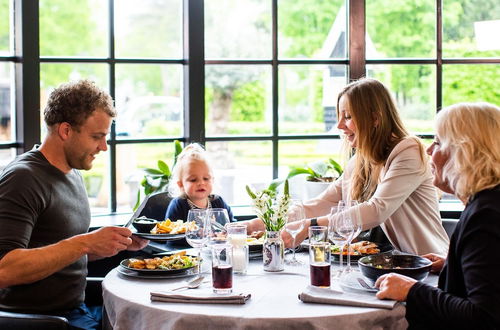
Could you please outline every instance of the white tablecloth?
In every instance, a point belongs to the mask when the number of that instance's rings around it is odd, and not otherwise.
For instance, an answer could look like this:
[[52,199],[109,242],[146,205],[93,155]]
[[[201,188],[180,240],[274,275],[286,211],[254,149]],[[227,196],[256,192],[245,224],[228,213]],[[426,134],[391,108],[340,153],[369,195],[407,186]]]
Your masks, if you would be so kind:
[[[406,329],[405,307],[399,303],[393,310],[306,303],[299,301],[298,296],[309,283],[309,267],[286,267],[284,272],[271,273],[263,271],[262,260],[252,260],[247,275],[233,275],[233,292],[251,293],[252,298],[243,305],[217,305],[150,302],[150,291],[168,290],[182,285],[184,279],[164,279],[156,280],[127,277],[118,273],[116,269],[110,272],[103,281],[103,290],[104,304],[109,322],[114,329],[185,329],[189,330],[208,329],[330,329]],[[209,261],[203,267],[207,281],[211,279]],[[296,254],[306,263],[307,254]],[[202,284],[207,289],[211,286],[211,282]]]

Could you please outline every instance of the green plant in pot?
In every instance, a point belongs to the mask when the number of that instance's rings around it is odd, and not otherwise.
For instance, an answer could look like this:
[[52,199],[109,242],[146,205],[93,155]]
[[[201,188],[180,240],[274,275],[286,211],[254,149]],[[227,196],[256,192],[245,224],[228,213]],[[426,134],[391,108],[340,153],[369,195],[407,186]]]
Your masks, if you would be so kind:
[[293,167],[288,174],[287,179],[289,179],[295,176],[303,174],[307,175],[306,180],[305,189],[307,194],[307,198],[314,198],[320,193],[328,187],[328,185],[342,175],[343,171],[342,166],[331,158],[326,161],[317,161],[309,164],[305,167]]
[[[142,194],[140,189],[138,190],[136,203],[134,207],[135,211],[142,201],[141,196],[144,195],[144,198],[153,193],[166,191],[171,178],[171,168],[162,160],[157,160],[158,168],[143,168],[144,176],[139,185],[142,187]],[[174,159],[172,165],[172,169],[175,165],[177,160],[178,155],[182,152],[183,148],[179,141],[175,139],[174,144]]]

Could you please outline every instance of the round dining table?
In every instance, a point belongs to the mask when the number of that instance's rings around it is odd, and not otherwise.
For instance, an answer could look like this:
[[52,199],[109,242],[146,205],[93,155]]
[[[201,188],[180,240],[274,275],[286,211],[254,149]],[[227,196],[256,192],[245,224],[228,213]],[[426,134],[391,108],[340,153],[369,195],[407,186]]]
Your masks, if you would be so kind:
[[[125,275],[118,267],[108,273],[103,282],[104,316],[105,324],[114,329],[185,329],[189,330],[202,329],[327,329],[406,329],[408,325],[405,319],[405,305],[398,302],[393,309],[372,308],[310,303],[304,303],[297,297],[308,286],[310,279],[306,253],[297,253],[297,257],[303,262],[302,266],[286,266],[283,272],[267,272],[263,270],[262,259],[251,260],[246,275],[233,275],[233,293],[251,294],[251,298],[244,304],[208,304],[186,303],[152,302],[149,295],[153,291],[167,291],[185,284],[185,280],[194,277],[158,278]],[[179,293],[188,293],[193,290],[211,290],[211,267],[209,261],[204,263],[202,268],[205,278],[200,289],[185,289]],[[332,287],[338,286],[337,280],[332,280]],[[333,265],[332,270],[336,269],[339,265]]]

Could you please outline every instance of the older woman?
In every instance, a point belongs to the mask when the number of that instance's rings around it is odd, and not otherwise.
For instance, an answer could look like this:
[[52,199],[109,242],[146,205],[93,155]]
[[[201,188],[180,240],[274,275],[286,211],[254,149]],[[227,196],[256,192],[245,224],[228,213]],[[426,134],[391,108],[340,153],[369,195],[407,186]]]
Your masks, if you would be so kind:
[[500,237],[500,146],[498,135],[500,131],[500,108],[494,105],[485,103],[457,104],[441,111],[437,117],[436,139],[426,152],[432,157],[432,166],[434,174],[434,185],[447,192],[455,194],[466,206],[451,239],[448,255],[446,259],[437,255],[423,255],[433,261],[433,271],[441,270],[438,287],[434,287],[397,274],[387,274],[377,279],[376,286],[380,288],[377,297],[381,299],[388,298],[407,302],[407,317],[411,329],[456,329],[460,328],[475,329],[500,329],[500,260],[498,256]]

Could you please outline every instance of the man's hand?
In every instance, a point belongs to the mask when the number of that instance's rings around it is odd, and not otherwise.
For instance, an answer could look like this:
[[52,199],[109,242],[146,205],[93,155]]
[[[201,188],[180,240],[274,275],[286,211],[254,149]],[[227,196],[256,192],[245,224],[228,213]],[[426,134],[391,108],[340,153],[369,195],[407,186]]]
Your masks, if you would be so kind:
[[104,227],[86,234],[81,235],[81,239],[88,250],[88,254],[95,255],[99,257],[109,257],[115,255],[119,252],[128,249],[132,245],[133,241],[130,237],[132,233],[130,229],[123,227]]
[[380,288],[376,295],[377,298],[382,299],[391,299],[399,301],[406,301],[408,293],[410,289],[417,281],[414,279],[409,277],[394,273],[388,273],[390,274],[385,274],[379,277],[375,283],[375,287]]
[[428,259],[431,261],[432,261],[431,272],[435,273],[439,273],[442,269],[444,265],[446,258],[443,257],[439,255],[433,253],[429,253],[421,256]]
[[131,238],[132,239],[132,243],[128,246],[127,250],[132,251],[136,251],[141,250],[146,247],[149,243],[149,240],[144,239],[135,235],[132,235]]

